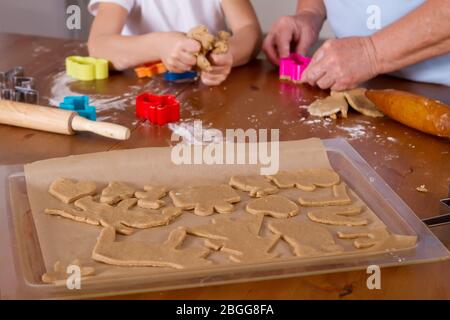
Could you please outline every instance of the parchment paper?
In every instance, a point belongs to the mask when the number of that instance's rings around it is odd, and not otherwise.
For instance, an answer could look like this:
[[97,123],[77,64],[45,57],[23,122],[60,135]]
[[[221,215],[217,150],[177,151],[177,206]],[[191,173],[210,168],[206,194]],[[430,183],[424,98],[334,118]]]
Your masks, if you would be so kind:
[[[175,165],[171,160],[171,148],[149,148],[114,151],[80,155],[35,162],[25,166],[25,170],[28,195],[46,268],[49,270],[57,260],[67,263],[78,257],[84,264],[96,266],[99,276],[108,276],[133,272],[160,272],[163,268],[122,268],[94,262],[90,256],[102,227],[94,226],[44,214],[44,208],[64,207],[65,205],[48,193],[49,184],[59,177],[65,177],[80,180],[93,180],[99,183],[99,192],[110,181],[123,181],[141,189],[145,184],[165,185],[170,188],[211,183],[228,183],[230,176],[238,174],[259,174],[260,165]],[[325,150],[319,138],[297,141],[279,142],[280,170],[292,170],[315,167],[331,167]],[[118,236],[116,241],[165,241],[170,230],[179,226],[188,226],[208,223],[211,217],[200,217],[186,211],[175,223],[168,226],[136,231],[132,236]],[[244,192],[239,192],[242,199],[232,217],[248,214],[244,211],[245,204],[249,197]],[[292,256],[290,248],[281,241],[276,248],[284,256]],[[210,257],[217,263],[230,263],[225,254],[215,253]],[[280,194],[285,195],[294,200],[301,194],[301,190],[283,190]],[[384,225],[371,210],[365,210],[372,221],[371,226]],[[350,241],[335,239],[339,243],[351,251],[355,251]],[[349,192],[355,204],[364,204],[354,192]],[[189,238],[184,245],[200,245],[200,240]],[[300,215],[294,219],[307,219],[303,208]],[[339,227],[331,227],[335,232]],[[171,202],[167,196],[166,201]],[[263,234],[269,231],[264,230]]]

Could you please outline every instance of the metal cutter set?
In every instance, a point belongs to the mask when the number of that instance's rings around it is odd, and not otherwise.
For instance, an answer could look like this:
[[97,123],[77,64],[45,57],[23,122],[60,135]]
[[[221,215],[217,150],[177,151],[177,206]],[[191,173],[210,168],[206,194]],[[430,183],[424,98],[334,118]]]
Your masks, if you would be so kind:
[[23,67],[17,67],[5,72],[0,72],[0,99],[9,100],[28,103],[33,104],[37,104],[39,100],[39,94],[35,87],[35,82],[33,77],[25,76],[25,72]]

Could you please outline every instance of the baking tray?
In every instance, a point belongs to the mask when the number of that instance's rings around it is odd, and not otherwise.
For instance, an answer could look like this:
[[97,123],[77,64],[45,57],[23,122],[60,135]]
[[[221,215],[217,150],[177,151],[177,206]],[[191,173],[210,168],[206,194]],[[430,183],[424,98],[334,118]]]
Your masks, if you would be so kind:
[[[342,178],[373,211],[393,233],[418,236],[418,242],[415,248],[404,250],[379,253],[353,254],[314,258],[290,258],[285,260],[244,265],[227,265],[208,268],[207,273],[204,269],[186,270],[173,270],[148,274],[140,273],[135,276],[112,278],[94,277],[83,282],[81,290],[69,290],[63,285],[52,285],[42,284],[39,277],[45,272],[45,268],[38,239],[28,201],[23,165],[0,167],[0,195],[2,200],[0,204],[0,295],[1,299],[70,299],[164,290],[179,288],[206,286],[216,284],[243,282],[363,269],[370,265],[377,265],[381,267],[406,265],[446,260],[450,257],[450,253],[444,246],[410,209],[346,141],[342,139],[322,140],[332,167],[339,172]],[[13,196],[16,201],[10,201]]]

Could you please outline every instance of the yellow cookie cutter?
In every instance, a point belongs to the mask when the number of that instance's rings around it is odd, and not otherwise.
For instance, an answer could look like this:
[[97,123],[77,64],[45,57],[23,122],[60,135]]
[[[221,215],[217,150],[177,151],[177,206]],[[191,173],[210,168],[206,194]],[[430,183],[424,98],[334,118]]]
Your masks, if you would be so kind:
[[65,59],[66,67],[66,73],[70,76],[79,80],[85,81],[100,80],[105,79],[109,77],[109,62],[104,59],[98,59],[90,57],[74,56],[70,56]]

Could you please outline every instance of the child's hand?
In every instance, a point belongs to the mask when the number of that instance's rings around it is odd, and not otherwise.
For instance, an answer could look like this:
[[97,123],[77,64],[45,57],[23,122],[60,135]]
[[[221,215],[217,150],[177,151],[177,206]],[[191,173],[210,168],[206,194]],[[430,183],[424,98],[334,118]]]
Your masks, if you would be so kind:
[[228,51],[227,53],[221,54],[211,54],[210,59],[212,66],[212,70],[209,72],[205,72],[205,71],[201,73],[201,79],[204,84],[210,86],[215,86],[221,84],[228,76],[231,71],[233,64],[233,58],[232,54]]
[[159,46],[159,55],[161,60],[169,71],[179,73],[186,72],[192,69],[192,67],[196,65],[196,59],[195,54],[199,52],[201,48],[200,44],[197,41],[187,38],[185,34],[178,32],[167,32],[162,34],[161,44]]

